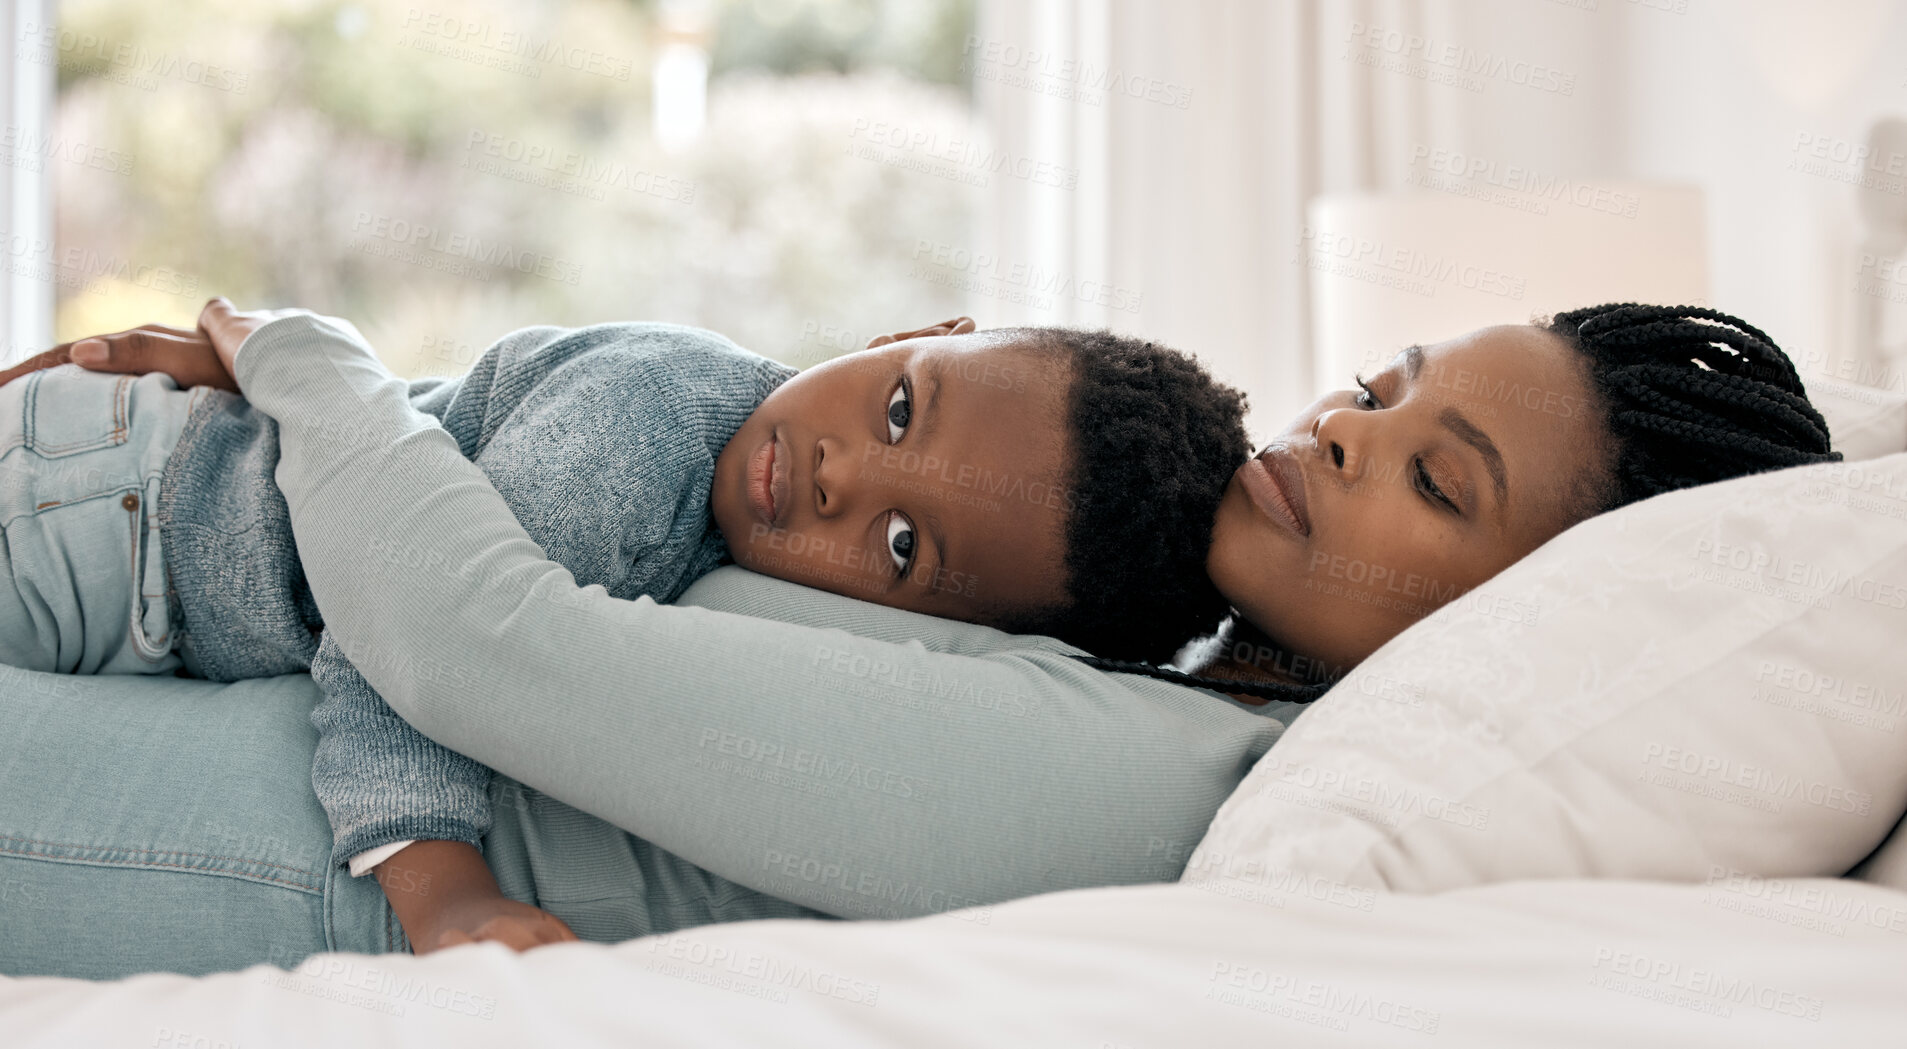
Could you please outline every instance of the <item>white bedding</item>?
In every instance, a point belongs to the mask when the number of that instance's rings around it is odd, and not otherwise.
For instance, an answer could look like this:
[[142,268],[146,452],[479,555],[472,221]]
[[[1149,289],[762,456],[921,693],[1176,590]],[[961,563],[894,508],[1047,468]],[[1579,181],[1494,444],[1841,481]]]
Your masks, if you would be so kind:
[[[572,945],[516,955],[496,946],[469,947],[425,957],[320,955],[291,973],[263,967],[199,979],[155,974],[115,983],[0,978],[0,1047],[134,1046],[156,1048],[455,1046],[1024,1046],[1123,1049],[1188,1046],[1728,1046],[1907,1046],[1907,832],[1897,832],[1861,873],[1895,887],[1834,878],[1771,882],[1730,872],[1807,855],[1815,870],[1835,869],[1877,839],[1901,808],[1900,747],[1891,722],[1873,739],[1791,717],[1790,707],[1740,701],[1716,715],[1631,725],[1627,765],[1584,747],[1548,767],[1560,774],[1624,767],[1697,729],[1714,735],[1703,752],[1737,758],[1776,738],[1781,761],[1811,760],[1842,779],[1860,775],[1875,808],[1866,821],[1814,842],[1827,822],[1807,809],[1756,824],[1738,811],[1679,807],[1680,795],[1601,789],[1544,813],[1533,834],[1390,836],[1384,878],[1331,882],[1372,852],[1370,828],[1336,826],[1342,842],[1300,841],[1325,820],[1317,806],[1268,806],[1255,778],[1226,808],[1202,850],[1258,858],[1243,881],[1221,864],[1193,864],[1188,884],[1069,892],[906,923],[749,922],[617,945]],[[1465,777],[1515,754],[1371,756],[1329,736],[1322,721],[1271,752],[1295,760],[1312,735],[1343,750],[1311,756],[1328,767],[1388,776]],[[1846,396],[1832,405],[1837,441],[1855,460],[1901,451],[1907,405]],[[1551,873],[1664,874],[1658,855],[1679,856],[1681,877],[1726,858],[1712,884],[1601,880],[1508,881],[1414,896],[1373,885],[1448,887],[1469,879]],[[1867,645],[1821,664],[1898,689],[1899,647]],[[1539,810],[1546,771],[1489,805]],[[1847,538],[1767,532],[1754,541],[1804,551]],[[1545,611],[1558,652],[1583,645],[1556,604]],[[1422,695],[1469,681],[1454,657]],[[1552,669],[1537,697],[1596,676]],[[1486,628],[1464,652],[1505,652]],[[1589,740],[1598,718],[1554,721]],[[1508,845],[1549,841],[1546,855],[1516,855]],[[1754,852],[1775,828],[1787,835],[1769,857]],[[1498,593],[1543,569],[1538,564],[1491,586]],[[1473,692],[1487,706],[1508,701],[1487,683]],[[1717,607],[1741,611],[1743,599],[1718,589]],[[1635,705],[1673,720],[1677,702]],[[1667,827],[1651,837],[1637,832],[1644,814]],[[1448,617],[1420,629],[1456,636]],[[1638,524],[1653,514],[1642,506],[1623,513]],[[1437,782],[1438,797],[1456,797],[1459,785]],[[1876,536],[1897,536],[1898,514]],[[1682,497],[1706,505],[1724,492]]]
[[268,967],[196,979],[153,975],[110,984],[48,979],[0,980],[0,1030],[8,1047],[138,1046],[159,1049],[282,1046],[550,1045],[576,1049],[637,1046],[1076,1046],[1084,1049],[1247,1046],[1728,1046],[1874,1046],[1907,1044],[1907,894],[1861,882],[1827,879],[1788,883],[1515,882],[1428,896],[1373,894],[1321,903],[1294,896],[1278,906],[1225,894],[1226,882],[1066,892],[990,908],[982,925],[956,914],[903,923],[750,922],[618,945],[567,945],[516,956],[497,946],[467,947],[423,958],[319,955],[288,975]]

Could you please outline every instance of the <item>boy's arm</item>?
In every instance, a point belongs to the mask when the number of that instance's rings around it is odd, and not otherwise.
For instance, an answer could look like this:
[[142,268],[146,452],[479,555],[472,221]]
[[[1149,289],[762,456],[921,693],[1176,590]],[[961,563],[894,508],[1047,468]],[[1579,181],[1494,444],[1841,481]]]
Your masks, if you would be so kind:
[[[521,947],[573,937],[557,918],[502,897],[476,846],[491,823],[488,792],[491,770],[427,739],[392,712],[351,663],[332,633],[326,630],[312,663],[311,674],[324,695],[311,714],[320,735],[313,766],[313,786],[332,823],[335,839],[334,856],[342,862],[391,843],[414,842],[377,866],[378,879],[418,954],[466,939],[497,939]],[[351,653],[365,659],[381,658],[380,652]],[[465,939],[444,939],[454,931]]]
[[535,907],[508,899],[501,893],[479,850],[467,843],[446,841],[422,841],[413,843],[376,867],[376,875],[416,955],[459,944],[480,941],[500,942],[517,950],[579,939],[560,919]]

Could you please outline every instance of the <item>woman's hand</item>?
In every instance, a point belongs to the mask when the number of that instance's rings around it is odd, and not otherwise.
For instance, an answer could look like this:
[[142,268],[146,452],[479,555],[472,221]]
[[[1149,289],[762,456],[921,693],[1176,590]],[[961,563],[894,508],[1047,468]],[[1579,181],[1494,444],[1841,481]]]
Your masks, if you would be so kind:
[[30,373],[71,362],[93,371],[127,374],[166,373],[182,388],[208,386],[238,392],[233,364],[238,349],[252,332],[269,322],[302,310],[239,311],[223,296],[208,302],[201,312],[196,332],[154,324],[106,335],[88,337],[52,348],[0,373],[0,385]]
[[236,392],[237,386],[206,333],[153,324],[107,335],[90,337],[54,347],[0,373],[0,385],[36,371],[72,362],[91,370],[116,373],[139,374],[162,372],[170,375],[181,388],[204,385]]

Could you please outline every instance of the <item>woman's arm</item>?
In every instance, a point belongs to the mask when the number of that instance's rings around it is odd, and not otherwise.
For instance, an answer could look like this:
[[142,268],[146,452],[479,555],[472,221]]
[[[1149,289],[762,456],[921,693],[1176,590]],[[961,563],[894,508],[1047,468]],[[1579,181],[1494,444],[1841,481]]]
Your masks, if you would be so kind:
[[[844,917],[916,915],[1065,888],[1174,879],[1218,806],[1283,727],[1194,690],[1086,669],[1060,643],[885,609],[768,580],[760,593],[785,605],[761,610],[823,625],[805,626],[701,608],[612,600],[599,587],[580,588],[528,538],[494,489],[346,326],[308,315],[277,319],[251,333],[234,367],[246,396],[281,423],[278,482],[286,497],[305,570],[326,621],[388,704],[431,738],[741,884]],[[755,578],[731,568],[718,592]]]

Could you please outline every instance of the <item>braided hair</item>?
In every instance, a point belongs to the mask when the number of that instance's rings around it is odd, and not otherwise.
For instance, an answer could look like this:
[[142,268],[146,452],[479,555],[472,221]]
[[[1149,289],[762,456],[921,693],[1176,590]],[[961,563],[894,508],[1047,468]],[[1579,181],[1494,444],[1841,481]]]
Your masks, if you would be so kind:
[[[1662,493],[1779,468],[1840,460],[1841,454],[1831,450],[1828,425],[1810,402],[1794,365],[1769,336],[1739,318],[1707,308],[1618,303],[1560,312],[1538,326],[1566,341],[1583,355],[1615,453],[1608,476],[1581,495],[1578,521]],[[1187,674],[1141,663],[1085,660],[1105,670],[1141,674],[1177,683],[1265,699],[1307,703],[1321,697],[1335,682],[1307,684],[1240,682]]]
[[1583,353],[1617,454],[1610,479],[1590,499],[1584,518],[1665,492],[1783,467],[1840,460],[1840,453],[1831,451],[1828,425],[1809,401],[1793,363],[1765,333],[1734,316],[1701,307],[1622,303],[1560,312],[1542,326]]

